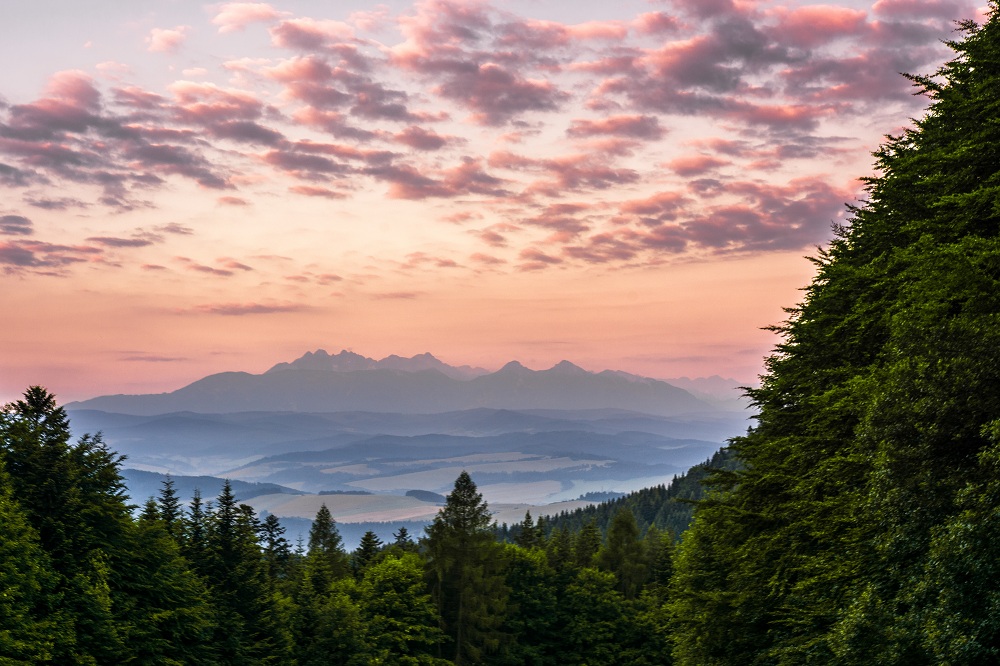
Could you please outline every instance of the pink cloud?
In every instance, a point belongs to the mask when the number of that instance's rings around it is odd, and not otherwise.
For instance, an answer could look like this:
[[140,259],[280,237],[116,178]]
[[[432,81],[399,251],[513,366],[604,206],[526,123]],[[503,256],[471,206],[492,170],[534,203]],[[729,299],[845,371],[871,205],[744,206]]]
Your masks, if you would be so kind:
[[236,271],[253,271],[252,267],[233,259],[225,257],[216,259],[217,267],[202,264],[187,257],[182,257],[174,257],[174,261],[178,263],[190,271],[222,277],[230,277],[234,275]]
[[178,115],[184,120],[198,124],[205,124],[238,120],[254,120],[261,117],[265,109],[265,104],[250,92],[234,89],[224,89],[210,83],[179,81],[168,86],[175,97]]
[[178,50],[185,40],[191,26],[179,26],[169,29],[153,28],[150,32],[146,39],[147,46],[147,50],[151,52],[174,53]]
[[802,47],[815,47],[842,37],[861,37],[867,29],[867,16],[866,11],[826,5],[810,5],[789,10],[782,8],[778,10],[779,21],[773,30],[776,38]]
[[434,93],[471,110],[473,121],[485,125],[503,125],[525,113],[557,110],[570,96],[547,79],[525,75],[524,70],[535,66],[534,60],[542,57],[538,50],[525,47],[530,42],[549,42],[555,32],[557,41],[567,28],[541,22],[508,21],[494,23],[489,5],[477,3],[453,3],[440,0],[430,0],[419,5],[415,15],[401,18],[401,26],[407,41],[390,49],[392,64],[438,82]]
[[340,175],[349,173],[353,170],[346,164],[318,155],[288,150],[271,150],[261,156],[262,161],[302,179],[309,180],[319,180],[324,179],[330,175]]
[[642,115],[618,115],[596,120],[578,119],[572,121],[571,126],[567,131],[567,135],[574,137],[585,137],[597,135],[610,135],[644,139],[660,139],[664,134],[664,130],[660,127],[658,119],[654,116]]
[[394,139],[398,142],[418,150],[431,151],[438,150],[447,145],[449,138],[442,136],[431,130],[428,130],[418,126],[411,126],[394,135]]
[[249,24],[257,22],[272,22],[287,15],[287,12],[280,12],[267,3],[229,2],[222,5],[216,15],[212,20],[213,24],[219,26],[218,33],[226,33],[244,30]]
[[730,161],[706,155],[688,155],[675,158],[667,162],[667,166],[680,176],[684,177],[688,177],[701,174],[719,167],[731,164]]
[[558,197],[569,191],[588,190],[600,190],[636,182],[641,178],[637,171],[626,168],[616,168],[607,162],[606,155],[576,154],[547,159],[538,159],[507,152],[497,152],[490,155],[489,163],[492,167],[518,171],[541,172],[546,178],[532,183],[528,188],[529,193]]
[[949,0],[878,0],[872,7],[873,12],[881,16],[897,19],[904,18],[935,18],[950,21],[956,20],[961,17],[970,17],[975,6],[968,2]]
[[447,198],[472,194],[476,194],[499,197],[508,194],[503,188],[504,181],[485,172],[481,161],[465,157],[459,165],[438,171],[430,175],[409,165],[388,165],[370,168],[365,171],[367,174],[390,183],[389,194],[390,198],[418,200],[435,197]]
[[507,261],[503,259],[494,256],[481,253],[474,253],[468,258],[473,262],[486,265],[502,265],[507,263]]
[[0,217],[0,235],[32,235],[33,231],[33,225],[30,219],[19,215],[4,215]]
[[633,22],[637,31],[643,34],[652,34],[657,35],[678,32],[681,28],[681,23],[673,16],[664,12],[650,12],[639,15]]
[[307,51],[320,50],[332,45],[337,45],[354,38],[354,30],[352,26],[344,22],[333,20],[320,20],[309,18],[285,20],[271,29],[272,40],[275,45],[280,47]]
[[521,270],[539,270],[554,265],[563,263],[563,259],[546,253],[538,248],[526,248],[519,253],[519,258],[522,262],[517,266]]
[[[648,226],[652,226],[677,219],[683,210],[692,203],[689,198],[678,192],[665,191],[653,195],[647,198],[627,201],[619,205],[619,211],[626,216],[636,216],[641,224]],[[620,218],[616,221],[623,222],[626,218]]]
[[232,196],[223,196],[217,198],[217,202],[222,205],[244,207],[251,205],[248,201],[240,197]]
[[143,247],[151,245],[161,239],[147,235],[128,238],[100,236],[98,237],[89,237],[85,240],[96,244],[114,248],[122,248]]
[[53,275],[65,275],[65,269],[73,264],[100,259],[102,252],[99,248],[87,246],[55,244],[36,240],[20,240],[18,241],[0,241],[0,263],[5,273],[15,274],[30,270],[37,273]]
[[205,304],[197,306],[193,310],[203,313],[230,316],[241,316],[259,314],[274,314],[306,311],[308,307],[300,304],[282,303],[251,303],[227,303]]
[[477,232],[477,235],[481,241],[490,246],[499,248],[508,246],[506,233],[517,230],[519,228],[510,224],[500,223],[490,226]]
[[332,199],[343,199],[347,196],[340,192],[321,187],[301,185],[288,187],[289,191],[296,194],[313,197],[320,197]]
[[412,300],[417,299],[422,296],[425,292],[413,291],[395,291],[391,292],[384,292],[371,294],[371,298],[378,300]]

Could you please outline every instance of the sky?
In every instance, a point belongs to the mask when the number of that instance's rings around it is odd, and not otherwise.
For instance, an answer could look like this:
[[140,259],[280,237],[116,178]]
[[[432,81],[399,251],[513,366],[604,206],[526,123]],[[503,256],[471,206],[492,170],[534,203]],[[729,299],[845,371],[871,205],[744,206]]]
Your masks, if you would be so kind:
[[752,383],[777,339],[762,328],[782,321],[814,271],[808,260],[861,200],[879,141],[909,125],[928,103],[900,73],[933,73],[949,56],[956,20],[982,18],[985,7],[961,0],[888,0],[818,4],[745,0],[514,0],[389,2],[302,0],[202,4],[194,1],[36,0],[0,3],[0,313],[0,403],[14,399],[29,385],[44,385],[64,401],[111,393],[163,393],[220,370],[259,372],[313,349],[348,350],[376,358],[430,352],[445,362],[494,369],[513,359],[539,370],[566,358],[589,370],[617,369],[659,378],[721,375]]

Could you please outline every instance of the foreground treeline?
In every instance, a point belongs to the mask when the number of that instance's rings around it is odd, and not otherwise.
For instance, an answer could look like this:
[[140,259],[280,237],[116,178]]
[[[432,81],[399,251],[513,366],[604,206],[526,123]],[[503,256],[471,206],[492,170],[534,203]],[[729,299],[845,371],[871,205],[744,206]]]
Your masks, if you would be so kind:
[[747,467],[742,472],[717,475],[716,494],[700,506],[679,550],[670,591],[671,631],[675,658],[682,664],[805,664],[1000,664],[1000,16],[993,2],[986,25],[964,24],[962,41],[951,44],[958,56],[932,77],[911,77],[917,87],[933,101],[929,112],[914,129],[892,138],[876,153],[879,177],[868,180],[868,200],[816,262],[818,271],[801,306],[793,309],[761,388],[750,393],[760,411],[758,426],[732,446]]
[[121,459],[94,436],[71,442],[67,415],[46,390],[34,386],[0,413],[0,663],[109,664],[530,664],[657,664],[669,662],[664,607],[673,551],[673,536],[652,528],[642,535],[631,511],[617,512],[604,535],[592,520],[577,532],[558,528],[550,537],[529,517],[520,525],[515,544],[498,542],[487,506],[468,474],[461,474],[443,509],[418,544],[402,528],[388,545],[369,532],[354,553],[345,552],[335,521],[324,506],[316,516],[307,543],[290,544],[274,515],[260,521],[249,506],[238,503],[227,483],[218,497],[183,505],[168,480],[158,496],[132,511],[120,473]]

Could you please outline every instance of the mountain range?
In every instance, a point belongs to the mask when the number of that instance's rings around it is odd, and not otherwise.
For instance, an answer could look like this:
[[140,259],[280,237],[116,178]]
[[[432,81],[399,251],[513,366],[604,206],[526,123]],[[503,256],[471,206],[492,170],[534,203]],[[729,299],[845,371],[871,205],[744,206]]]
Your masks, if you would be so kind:
[[565,360],[539,372],[512,361],[496,372],[469,366],[453,367],[426,353],[408,358],[392,355],[378,361],[346,350],[332,355],[321,349],[258,374],[227,372],[211,375],[169,393],[146,395],[108,395],[66,405],[75,435],[100,431],[111,448],[127,456],[129,490],[138,501],[156,492],[165,472],[172,474],[185,495],[197,487],[210,499],[226,477],[239,485],[240,495],[255,508],[294,521],[307,521],[325,503],[341,523],[373,524],[383,521],[429,521],[438,505],[421,499],[423,493],[441,495],[449,490],[460,471],[470,472],[500,519],[517,521],[529,507],[534,515],[545,515],[589,504],[576,499],[590,492],[626,492],[666,482],[712,454],[728,438],[746,431],[748,413],[741,402],[725,396],[735,383],[719,378],[681,380],[690,392],[668,382],[610,370],[590,372]]
[[565,360],[546,370],[534,371],[514,360],[492,373],[479,368],[449,366],[427,353],[408,358],[392,356],[377,361],[345,350],[333,356],[320,349],[289,363],[280,363],[261,374],[226,372],[211,375],[172,392],[146,395],[113,395],[67,404],[68,409],[90,409],[122,414],[149,415],[178,412],[223,413],[256,411],[323,412],[361,411],[417,414],[457,411],[477,408],[581,410],[607,408],[625,409],[665,417],[718,410],[716,406],[664,381],[608,370],[592,373]]

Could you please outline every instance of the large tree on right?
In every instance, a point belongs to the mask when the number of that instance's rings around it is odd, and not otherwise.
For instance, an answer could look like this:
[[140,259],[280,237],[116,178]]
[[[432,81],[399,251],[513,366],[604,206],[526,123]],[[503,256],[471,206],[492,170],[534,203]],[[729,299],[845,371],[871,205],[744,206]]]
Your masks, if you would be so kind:
[[767,362],[761,388],[749,392],[760,412],[755,428],[731,443],[744,469],[716,475],[714,490],[699,508],[678,552],[670,602],[675,658],[681,664],[822,663],[877,664],[996,663],[1000,657],[1000,373],[1000,11],[993,1],[985,25],[961,24],[961,38],[949,44],[956,56],[932,76],[910,77],[932,103],[914,128],[887,140],[875,155],[879,175],[867,181],[868,199],[815,260],[818,273],[780,331],[784,339]]

